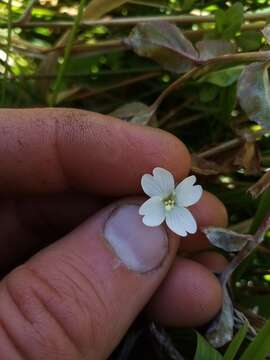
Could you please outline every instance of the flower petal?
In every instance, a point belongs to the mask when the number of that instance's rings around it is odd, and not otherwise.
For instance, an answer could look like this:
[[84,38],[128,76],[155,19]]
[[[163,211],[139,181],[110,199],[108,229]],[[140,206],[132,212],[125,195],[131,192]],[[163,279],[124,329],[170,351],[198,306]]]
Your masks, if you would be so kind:
[[178,184],[175,191],[176,191],[176,201],[178,206],[188,207],[196,203],[201,198],[203,191],[202,187],[199,185],[193,185],[196,181],[196,177],[193,175],[188,177]]
[[171,211],[166,213],[166,223],[167,225],[172,231],[181,236],[185,236],[188,234],[186,233],[194,234],[197,230],[197,225],[195,220],[193,216],[189,210],[183,207],[181,207],[175,206]]
[[158,167],[156,168],[154,168],[153,173],[154,179],[159,186],[164,196],[167,196],[173,192],[175,187],[175,184],[173,176],[168,170]]
[[143,190],[147,195],[151,197],[156,196],[161,196],[161,189],[159,185],[155,180],[153,176],[149,174],[146,174],[142,176],[141,183]]
[[143,223],[148,226],[157,226],[161,224],[165,219],[165,210],[164,206],[160,197],[156,196],[149,199],[144,203],[140,206],[139,213],[140,215],[144,215],[143,219]]

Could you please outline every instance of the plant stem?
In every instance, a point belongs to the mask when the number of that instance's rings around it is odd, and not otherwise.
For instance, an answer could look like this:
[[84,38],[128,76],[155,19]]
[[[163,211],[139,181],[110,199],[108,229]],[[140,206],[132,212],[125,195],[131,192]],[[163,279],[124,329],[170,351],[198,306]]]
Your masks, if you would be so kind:
[[151,106],[153,112],[154,114],[164,99],[171,93],[180,87],[184,85],[185,82],[193,77],[200,69],[200,67],[195,67],[180,77],[166,88],[158,97],[155,101]]
[[29,0],[29,3],[28,3],[24,12],[20,18],[12,23],[12,26],[16,25],[17,26],[21,26],[28,23],[28,22],[31,17],[31,12],[33,7],[37,0]]
[[206,61],[206,64],[210,65],[225,64],[233,62],[249,62],[262,61],[266,61],[270,59],[270,51],[261,51],[259,52],[255,51],[253,52],[246,52],[242,53],[228,54],[222,55]]
[[[109,27],[118,26],[133,26],[139,23],[144,22],[153,22],[164,21],[171,22],[179,24],[190,24],[211,23],[215,22],[215,16],[213,15],[202,16],[192,15],[173,15],[169,16],[143,16],[139,17],[117,18],[106,17],[105,19],[95,20],[83,20],[80,25],[81,27],[98,26],[111,26]],[[56,21],[52,22],[40,21],[33,21],[31,22],[21,23],[20,26],[23,27],[32,27],[49,26],[66,28],[68,27],[72,27],[74,21]],[[270,16],[270,12],[266,12],[259,14],[248,13],[243,17],[248,21],[266,21]],[[4,27],[6,25],[1,22],[0,27]],[[17,21],[13,24],[17,26]]]
[[75,38],[77,30],[79,26],[81,18],[83,13],[84,7],[86,0],[81,0],[79,6],[78,13],[75,20],[71,31],[68,38],[65,50],[63,63],[61,64],[58,75],[56,79],[55,85],[53,91],[51,101],[51,106],[54,106],[56,102],[58,93],[60,89],[62,80],[67,64]]
[[240,138],[235,138],[233,139],[228,141],[220,144],[214,147],[202,152],[198,153],[197,155],[201,157],[206,158],[216,155],[224,151],[227,151],[232,149],[240,145],[244,141]]

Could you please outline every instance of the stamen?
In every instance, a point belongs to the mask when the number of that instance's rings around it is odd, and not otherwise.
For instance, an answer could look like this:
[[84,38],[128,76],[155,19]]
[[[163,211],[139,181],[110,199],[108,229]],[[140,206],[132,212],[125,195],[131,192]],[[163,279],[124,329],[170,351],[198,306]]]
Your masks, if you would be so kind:
[[175,198],[172,194],[171,196],[163,200],[165,209],[167,211],[169,211],[173,209],[175,205]]

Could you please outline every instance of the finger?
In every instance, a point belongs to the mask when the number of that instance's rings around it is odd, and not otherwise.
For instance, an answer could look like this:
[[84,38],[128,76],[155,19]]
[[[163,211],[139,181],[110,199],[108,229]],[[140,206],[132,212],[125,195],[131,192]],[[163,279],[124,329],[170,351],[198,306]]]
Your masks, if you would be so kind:
[[179,327],[194,327],[203,325],[212,319],[220,309],[222,302],[222,292],[221,287],[216,277],[205,267],[189,259],[177,258],[174,263],[165,279],[147,306],[146,312],[150,318],[166,326]]
[[[11,199],[2,198],[0,202],[0,217],[1,239],[0,266],[0,274],[3,274],[19,263],[26,260],[30,255],[63,236],[73,229],[95,212],[105,205],[107,200],[95,197],[85,193],[76,193],[64,193],[49,195],[44,195]],[[209,215],[210,219],[208,222],[213,225],[218,226],[225,223],[225,218],[226,214],[223,206],[218,200],[209,193],[205,193],[197,208],[192,210],[199,225],[206,225],[205,213]],[[204,234],[200,233],[184,238],[180,246],[181,249],[198,249],[209,246]]]
[[191,259],[199,263],[207,268],[211,271],[215,273],[220,273],[225,269],[228,264],[228,262],[224,256],[219,253],[212,251],[203,251],[205,252],[195,253],[197,254],[192,254]]
[[121,195],[130,194],[139,191],[140,179],[143,174],[151,171],[156,166],[164,167],[173,172],[176,178],[182,178],[189,172],[190,164],[190,156],[185,146],[174,136],[161,130],[136,125],[107,116],[85,111],[72,109],[18,109],[14,110],[2,110],[0,114],[0,191],[5,192],[9,191],[14,192],[40,193],[59,192],[71,188],[104,195]]
[[[67,193],[37,196],[15,199],[1,199],[0,204],[1,251],[0,254],[0,274],[3,274],[32,255],[43,247],[65,235],[72,230],[91,215],[105,205],[107,200],[95,197],[88,194],[78,193]],[[206,192],[196,208],[192,210],[199,226],[207,224],[206,213],[209,216],[208,223],[215,226],[221,226],[225,225],[227,216],[223,205],[212,195]],[[180,250],[198,250],[210,246],[203,233],[199,232],[196,234],[183,239],[180,246]]]
[[153,294],[166,274],[173,260],[178,247],[178,241],[172,234],[168,235],[163,227],[150,228],[144,225],[138,213],[139,205],[132,199],[125,202],[111,205],[99,212],[61,240],[40,252],[22,266],[16,269],[3,279],[0,285],[0,340],[1,356],[6,359],[11,358],[15,360],[23,358],[32,359],[59,359],[60,355],[64,359],[106,359],[125,333],[132,322]]
[[210,244],[206,237],[199,229],[207,226],[226,227],[228,222],[228,217],[226,209],[222,202],[216,197],[212,194],[205,191],[202,197],[198,203],[194,205],[189,208],[197,221],[198,226],[198,230],[196,234],[183,238],[183,240],[180,244],[180,250],[190,252],[197,251],[209,248]]
[[37,251],[63,236],[72,230],[87,218],[103,207],[106,202],[105,199],[94,197],[88,194],[78,193],[63,193],[43,196],[39,196],[15,198],[1,198],[0,205],[1,250],[0,255],[0,276],[2,276],[16,266],[26,260]]

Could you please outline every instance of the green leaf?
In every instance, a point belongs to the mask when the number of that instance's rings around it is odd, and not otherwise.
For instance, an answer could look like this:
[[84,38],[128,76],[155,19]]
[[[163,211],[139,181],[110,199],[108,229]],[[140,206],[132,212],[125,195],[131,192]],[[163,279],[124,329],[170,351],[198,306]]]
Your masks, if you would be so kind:
[[254,51],[260,48],[262,39],[262,35],[257,31],[245,31],[247,32],[243,32],[238,38],[237,36],[237,42],[243,51]]
[[178,27],[167,22],[161,21],[160,22],[148,23],[141,23],[134,27],[130,34],[130,35],[126,42],[139,56],[144,56],[156,61],[165,69],[173,72],[180,73],[186,72],[192,68],[194,63],[199,60],[197,51],[192,44],[182,33]]
[[202,77],[199,81],[200,82],[208,82],[212,84],[216,85],[220,87],[227,87],[231,85],[238,80],[239,77],[243,69],[243,66],[236,66],[228,68],[212,72],[209,74]]
[[249,235],[240,234],[230,230],[221,228],[212,227],[208,227],[208,228],[203,229],[203,231],[207,237],[211,244],[228,252],[236,252],[241,250],[246,244],[250,239]]
[[268,69],[270,62],[263,63],[257,62],[246,66],[239,79],[238,83],[238,87],[237,94],[242,108],[246,113],[249,119],[256,122],[260,124],[265,128],[270,128],[270,93],[269,82]]
[[222,360],[222,358],[221,354],[210,345],[198,332],[197,335],[197,346],[195,355],[194,360]]
[[240,360],[252,360],[250,359],[262,360],[266,359],[266,357],[270,352],[270,321],[269,319],[256,337],[251,343],[240,358]]
[[240,2],[236,2],[235,4],[231,6],[228,10],[225,11],[220,9],[216,11],[215,15],[216,25],[216,30],[218,34],[222,37],[226,39],[230,39],[234,37],[237,32],[240,31],[244,18],[244,13],[243,6]]
[[224,355],[223,360],[234,360],[235,356],[237,353],[241,345],[245,338],[247,331],[248,327],[246,323],[244,326],[242,326],[238,332],[234,337],[232,341],[228,347],[225,354]]
[[182,4],[182,9],[183,11],[187,11],[191,10],[193,6],[197,1],[198,0],[183,0],[181,6]]
[[201,101],[205,103],[210,102],[215,99],[218,93],[218,87],[210,84],[203,84],[203,85],[200,90],[199,96],[200,100]]
[[97,19],[101,17],[105,14],[122,5],[128,1],[129,0],[109,0],[111,1],[105,0],[92,0],[87,7],[84,14],[84,19]]

